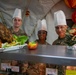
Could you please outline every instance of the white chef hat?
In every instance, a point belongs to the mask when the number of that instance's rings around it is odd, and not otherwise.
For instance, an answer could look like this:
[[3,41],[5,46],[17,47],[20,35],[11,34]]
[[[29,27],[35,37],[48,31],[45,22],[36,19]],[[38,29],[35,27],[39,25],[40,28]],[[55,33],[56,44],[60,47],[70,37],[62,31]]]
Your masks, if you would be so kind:
[[44,18],[41,22],[41,20],[38,21],[38,32],[39,30],[43,30],[47,31],[47,27],[46,20]]
[[22,19],[21,10],[21,9],[16,8],[13,15],[13,18],[17,17],[21,19]]
[[55,26],[62,25],[67,25],[66,20],[66,18],[64,12],[61,10],[60,10],[56,12],[55,11],[54,16]]

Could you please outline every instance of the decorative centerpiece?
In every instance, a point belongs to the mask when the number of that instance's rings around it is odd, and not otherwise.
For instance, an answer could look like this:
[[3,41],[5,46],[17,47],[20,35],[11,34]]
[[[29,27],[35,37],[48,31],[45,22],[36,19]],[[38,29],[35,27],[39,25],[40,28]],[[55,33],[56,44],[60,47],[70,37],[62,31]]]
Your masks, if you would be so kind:
[[37,42],[29,42],[28,45],[28,49],[31,50],[35,50],[37,48],[38,44]]
[[72,28],[68,30],[67,29],[66,36],[67,34],[67,39],[68,49],[71,49],[76,50],[76,28]]
[[72,29],[68,30],[66,34],[67,34],[67,38],[68,38],[67,44],[70,46],[74,46],[72,45],[76,44],[76,29]]
[[67,32],[68,38],[67,36],[68,39],[67,44],[72,47],[76,50],[76,12],[75,10],[72,14],[72,20],[74,23],[71,29],[68,29]]

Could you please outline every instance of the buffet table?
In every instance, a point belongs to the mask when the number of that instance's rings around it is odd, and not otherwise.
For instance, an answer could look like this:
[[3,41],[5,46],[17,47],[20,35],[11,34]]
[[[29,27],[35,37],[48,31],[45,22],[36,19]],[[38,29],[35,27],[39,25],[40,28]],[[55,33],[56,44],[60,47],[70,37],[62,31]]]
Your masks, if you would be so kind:
[[27,46],[21,49],[11,51],[1,52],[0,55],[0,59],[9,60],[15,60],[24,61],[28,61],[31,62],[29,61],[36,62],[40,62],[53,64],[66,65],[76,65],[76,51],[74,50],[69,50],[65,47],[67,46],[62,46],[52,45],[54,46],[50,45],[39,45],[37,49],[35,50],[28,50]]

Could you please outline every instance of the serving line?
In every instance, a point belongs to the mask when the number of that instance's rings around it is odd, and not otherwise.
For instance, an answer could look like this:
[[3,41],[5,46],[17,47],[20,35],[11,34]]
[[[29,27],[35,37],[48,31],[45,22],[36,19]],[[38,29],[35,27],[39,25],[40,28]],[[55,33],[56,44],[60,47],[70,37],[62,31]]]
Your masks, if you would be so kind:
[[30,61],[35,62],[40,62],[53,64],[64,65],[76,65],[76,51],[72,50],[68,50],[66,46],[62,46],[52,45],[54,46],[50,45],[52,46],[48,45],[39,45],[37,49],[35,50],[31,50],[33,51],[28,50],[27,46],[23,48],[12,51],[8,51],[1,53],[0,54],[0,59],[13,60],[25,61],[29,61],[30,63]]

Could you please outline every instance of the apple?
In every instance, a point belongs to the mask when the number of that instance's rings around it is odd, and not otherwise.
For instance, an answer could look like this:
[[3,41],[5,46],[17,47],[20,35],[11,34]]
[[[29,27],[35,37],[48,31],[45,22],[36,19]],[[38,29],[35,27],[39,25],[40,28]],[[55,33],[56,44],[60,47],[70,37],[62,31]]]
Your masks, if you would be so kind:
[[35,50],[37,48],[38,44],[37,42],[29,42],[28,45],[28,49],[33,50]]

